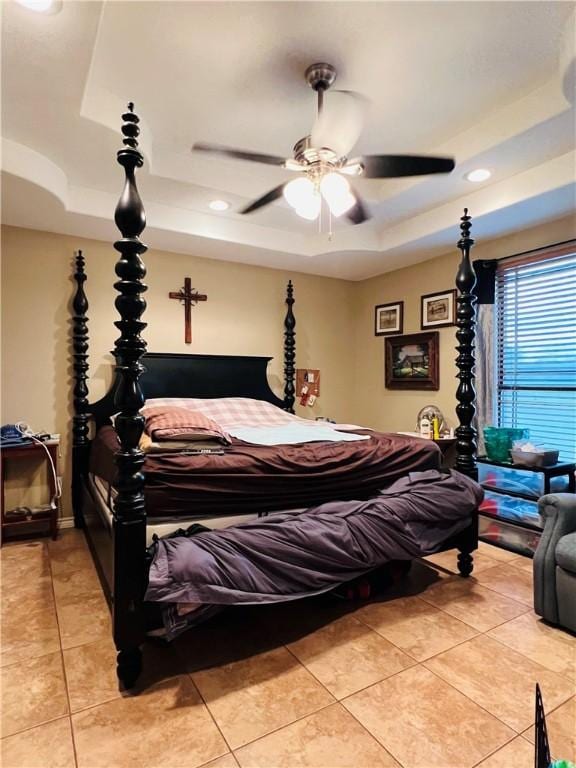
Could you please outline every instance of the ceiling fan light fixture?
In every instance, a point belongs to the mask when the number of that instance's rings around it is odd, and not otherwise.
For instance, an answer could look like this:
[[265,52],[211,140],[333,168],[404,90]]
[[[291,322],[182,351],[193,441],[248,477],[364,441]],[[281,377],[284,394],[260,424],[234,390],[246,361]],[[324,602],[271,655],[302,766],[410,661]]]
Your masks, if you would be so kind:
[[321,196],[315,191],[305,202],[298,205],[295,209],[296,213],[301,217],[312,221],[316,220],[320,214],[321,208]]
[[320,191],[328,206],[332,214],[337,218],[351,209],[355,202],[355,198],[351,193],[350,186],[346,178],[338,173],[334,172],[328,172],[322,179],[320,183]]
[[329,205],[332,215],[337,218],[348,212],[355,205],[356,201],[355,197],[350,193]]
[[283,196],[291,207],[295,209],[301,208],[304,209],[314,205],[313,199],[317,194],[313,181],[304,176],[292,180],[283,188]]

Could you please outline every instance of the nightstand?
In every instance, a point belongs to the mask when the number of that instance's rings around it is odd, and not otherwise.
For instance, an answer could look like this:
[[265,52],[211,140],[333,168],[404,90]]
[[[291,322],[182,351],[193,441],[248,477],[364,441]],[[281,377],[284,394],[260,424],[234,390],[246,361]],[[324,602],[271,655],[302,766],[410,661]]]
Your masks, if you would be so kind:
[[451,469],[454,465],[454,448],[456,441],[456,437],[425,438],[418,432],[399,432],[396,434],[400,434],[423,439],[429,439],[439,446],[442,454],[442,469]]
[[[36,530],[38,521],[45,521],[48,525],[48,530],[53,539],[57,539],[60,499],[56,498],[53,509],[48,505],[23,511],[5,510],[5,481],[7,464],[32,458],[44,461],[48,471],[48,483],[51,499],[55,497],[57,491],[48,456],[42,445],[31,443],[32,444],[5,446],[1,446],[1,486],[0,493],[1,527],[2,542],[5,537],[5,532],[21,534],[26,532],[26,528],[32,527]],[[53,461],[58,477],[58,465],[59,441],[52,440],[44,443]]]
[[575,472],[576,463],[561,463],[547,467],[530,467],[478,458],[478,481],[484,487],[485,497],[479,509],[479,536],[481,540],[524,555],[533,556],[541,536],[542,523],[538,514],[538,500],[540,496],[553,492],[575,492],[576,488]]

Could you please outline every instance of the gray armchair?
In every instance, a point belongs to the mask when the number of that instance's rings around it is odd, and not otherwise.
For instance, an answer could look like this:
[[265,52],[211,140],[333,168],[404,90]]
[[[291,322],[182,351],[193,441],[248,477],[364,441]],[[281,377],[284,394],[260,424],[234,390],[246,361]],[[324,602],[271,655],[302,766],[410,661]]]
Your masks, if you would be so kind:
[[533,561],[534,583],[534,604],[535,612],[546,620],[576,632],[576,494],[558,493],[543,496],[539,501],[539,513],[544,523],[544,529]]

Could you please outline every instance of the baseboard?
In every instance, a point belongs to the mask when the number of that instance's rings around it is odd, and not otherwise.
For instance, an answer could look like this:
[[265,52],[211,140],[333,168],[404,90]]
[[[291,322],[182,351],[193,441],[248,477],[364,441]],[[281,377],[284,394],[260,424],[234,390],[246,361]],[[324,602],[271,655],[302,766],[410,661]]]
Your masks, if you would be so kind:
[[74,528],[74,519],[72,518],[63,518],[58,521],[58,530]]

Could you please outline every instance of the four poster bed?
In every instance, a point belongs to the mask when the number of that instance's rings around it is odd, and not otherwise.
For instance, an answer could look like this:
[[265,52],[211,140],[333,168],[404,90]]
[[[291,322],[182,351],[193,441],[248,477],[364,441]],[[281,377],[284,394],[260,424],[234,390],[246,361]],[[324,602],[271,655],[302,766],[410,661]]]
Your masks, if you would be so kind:
[[[77,286],[73,304],[74,392],[73,443],[73,506],[76,527],[84,528],[112,611],[114,639],[118,653],[117,675],[126,689],[133,686],[141,670],[141,646],[146,637],[146,600],[150,598],[151,556],[147,546],[157,537],[196,522],[207,528],[227,528],[210,537],[216,548],[224,541],[234,547],[234,537],[248,541],[242,555],[258,549],[254,538],[276,530],[281,538],[298,530],[303,536],[311,522],[345,526],[351,504],[355,512],[372,512],[372,499],[418,476],[431,483],[421,498],[444,492],[437,480],[440,454],[433,442],[396,435],[383,435],[342,424],[340,430],[355,432],[343,443],[308,442],[303,445],[252,445],[232,437],[228,452],[216,451],[212,454],[145,454],[140,446],[149,404],[192,403],[194,408],[230,408],[229,423],[234,427],[239,408],[252,408],[275,424],[298,429],[303,421],[294,415],[295,339],[294,295],[291,281],[287,286],[284,328],[284,397],[280,399],[266,381],[269,357],[148,353],[141,333],[147,325],[142,321],[145,268],[140,256],[148,250],[139,238],[145,227],[144,209],[135,183],[135,170],[144,163],[138,147],[139,121],[131,103],[122,120],[123,146],[116,157],[125,170],[125,185],[114,217],[122,236],[114,245],[121,255],[116,265],[116,307],[121,317],[115,324],[120,334],[115,343],[116,375],[109,392],[95,404],[88,401],[88,334],[85,260],[81,252],[76,255],[74,276]],[[474,415],[474,273],[470,263],[471,221],[465,209],[458,246],[462,255],[457,275],[457,392],[456,469],[471,488],[476,477]],[[472,573],[472,553],[477,547],[477,505],[473,504],[464,519],[443,521],[444,529],[420,548],[404,537],[399,559],[409,559],[423,552],[458,548],[458,568],[463,577]],[[358,562],[342,565],[343,582],[359,573]],[[321,578],[309,594],[328,591]],[[322,557],[313,552],[307,564],[313,567]],[[239,549],[234,550],[231,569],[238,563]],[[429,531],[420,520],[414,530]],[[372,561],[363,553],[366,567]],[[349,545],[342,540],[340,553]]]

